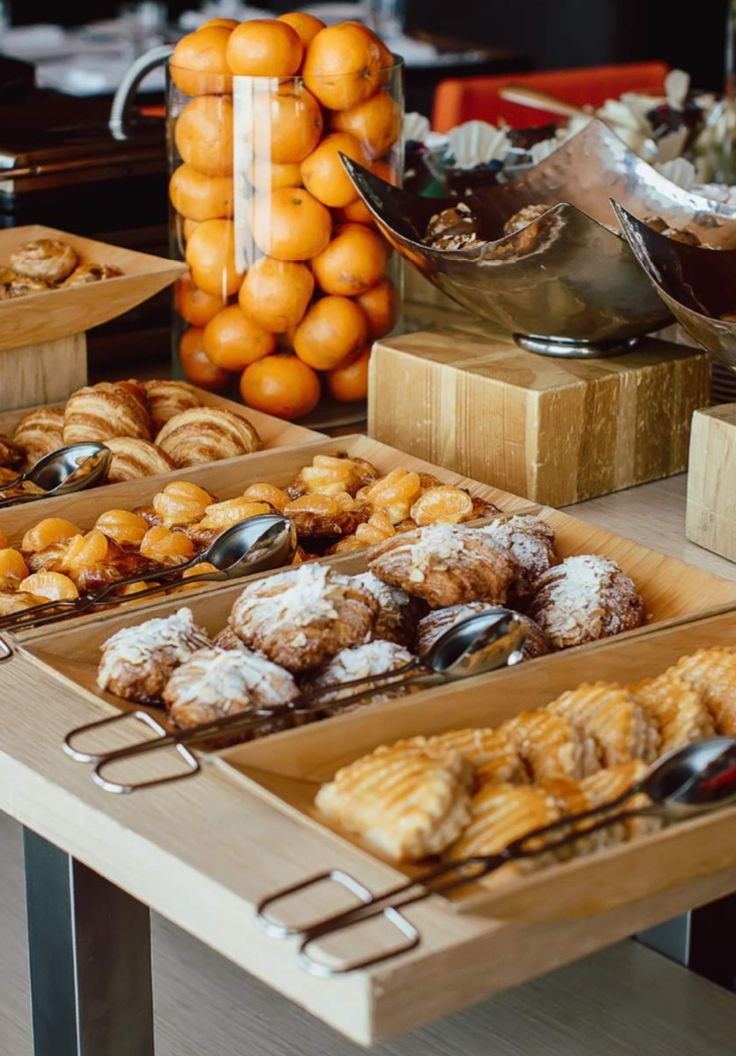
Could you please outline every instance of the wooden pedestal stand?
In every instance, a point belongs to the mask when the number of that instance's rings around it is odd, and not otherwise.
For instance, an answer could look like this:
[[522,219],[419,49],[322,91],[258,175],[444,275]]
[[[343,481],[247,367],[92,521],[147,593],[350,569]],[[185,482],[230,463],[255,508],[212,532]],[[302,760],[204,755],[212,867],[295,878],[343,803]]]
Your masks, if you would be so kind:
[[7,349],[0,353],[0,410],[11,410],[49,403],[62,402],[76,389],[85,385],[87,380],[86,334],[80,333],[55,340],[13,349]]

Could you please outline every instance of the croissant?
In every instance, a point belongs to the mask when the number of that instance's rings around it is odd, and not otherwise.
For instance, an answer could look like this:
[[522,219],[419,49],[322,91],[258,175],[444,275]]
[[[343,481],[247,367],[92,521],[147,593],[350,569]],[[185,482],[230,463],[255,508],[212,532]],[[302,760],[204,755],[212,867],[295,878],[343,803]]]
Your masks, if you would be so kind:
[[114,437],[105,441],[105,445],[112,451],[113,456],[108,475],[108,481],[114,483],[168,473],[176,467],[167,454],[152,443],[142,439],[123,437]]
[[78,262],[78,256],[75,250],[67,243],[58,240],[45,238],[30,241],[20,246],[11,254],[10,261],[11,267],[20,275],[54,284],[62,281],[74,270]]
[[220,408],[200,406],[183,411],[168,420],[156,437],[156,443],[179,467],[196,465],[256,452],[262,446],[258,433],[248,420],[241,416]]
[[88,386],[78,390],[70,396],[65,409],[63,438],[65,444],[87,441],[104,442],[115,437],[128,437],[146,440],[151,440],[150,422],[145,401],[145,393],[136,382],[101,382],[94,386]]
[[0,468],[20,469],[26,458],[25,452],[21,446],[4,434],[0,434]]
[[65,288],[85,286],[104,280],[121,276],[123,272],[115,266],[95,263],[85,263],[78,266],[65,280],[62,285]]
[[496,518],[481,529],[500,548],[511,553],[519,568],[519,575],[514,585],[515,598],[521,599],[529,595],[534,581],[558,561],[555,549],[555,533],[551,526],[536,516],[530,515],[512,515],[514,516]]
[[185,382],[166,379],[144,381],[143,386],[147,397],[153,432],[157,434],[170,419],[185,410],[201,406],[201,400],[192,386]]
[[27,413],[18,423],[13,434],[13,441],[24,450],[28,464],[33,465],[42,457],[64,446],[63,432],[64,424],[64,412],[63,408],[43,407]]

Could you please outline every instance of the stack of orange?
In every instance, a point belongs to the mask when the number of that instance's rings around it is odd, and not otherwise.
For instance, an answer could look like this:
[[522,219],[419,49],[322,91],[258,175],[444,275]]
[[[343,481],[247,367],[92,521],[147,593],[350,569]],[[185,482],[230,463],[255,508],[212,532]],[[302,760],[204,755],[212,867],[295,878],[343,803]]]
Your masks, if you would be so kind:
[[[297,418],[313,409],[321,395],[320,374],[334,398],[348,402],[366,397],[371,342],[394,327],[398,295],[386,272],[389,250],[342,167],[340,152],[391,181],[398,171],[402,109],[395,92],[396,61],[377,36],[357,21],[327,27],[312,15],[296,11],[276,19],[214,20],[179,41],[171,60],[171,80],[189,98],[175,122],[174,140],[181,162],[172,175],[169,195],[179,218],[189,273],[177,283],[176,309],[188,326],[179,344],[182,367],[188,379],[207,388],[223,388],[238,371],[242,397],[247,405],[286,418]],[[236,223],[239,237],[255,250],[245,254],[254,263],[241,272],[236,261]],[[237,118],[234,125],[233,76],[266,79],[237,82]],[[247,174],[233,173],[233,154],[246,159]],[[247,188],[241,190],[241,176],[247,176]]]

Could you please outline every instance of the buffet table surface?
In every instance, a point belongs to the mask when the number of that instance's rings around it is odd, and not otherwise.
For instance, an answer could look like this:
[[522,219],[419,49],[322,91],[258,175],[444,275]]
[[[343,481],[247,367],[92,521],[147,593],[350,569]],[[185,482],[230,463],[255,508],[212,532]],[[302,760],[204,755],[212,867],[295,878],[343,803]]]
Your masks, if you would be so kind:
[[[61,752],[61,741],[71,726],[93,720],[98,713],[92,705],[20,657],[0,670],[0,808],[25,826],[32,893],[44,908],[68,896],[68,866],[83,862],[86,903],[71,908],[82,915],[76,926],[102,929],[99,938],[121,957],[146,962],[149,916],[141,917],[136,907],[144,904],[363,1045],[405,1032],[486,997],[492,989],[505,988],[598,950],[643,928],[736,890],[736,868],[598,916],[592,937],[586,918],[536,926],[532,963],[517,953],[514,937],[529,924],[506,928],[501,946],[492,920],[450,913],[428,902],[412,911],[426,939],[419,949],[401,959],[329,981],[312,977],[297,965],[291,946],[266,936],[254,922],[253,905],[268,893],[305,876],[304,859],[359,870],[362,878],[379,889],[386,883],[384,867],[357,857],[353,848],[340,849],[317,830],[304,827],[266,801],[229,781],[216,767],[207,767],[198,778],[129,797],[107,796],[91,782],[88,768],[72,764]],[[574,514],[716,573],[736,579],[736,566],[687,542],[684,536],[685,478],[680,476],[575,506]],[[142,1038],[146,1034],[146,981],[122,979],[118,970],[114,992],[105,995],[113,1020],[130,1028],[130,1002],[141,998]],[[114,1048],[105,1056],[145,1056],[147,1049]],[[108,896],[122,928],[110,927]],[[41,920],[41,934],[48,936],[49,921]],[[28,708],[18,710],[18,699],[29,700]],[[452,974],[452,987],[443,983]]]

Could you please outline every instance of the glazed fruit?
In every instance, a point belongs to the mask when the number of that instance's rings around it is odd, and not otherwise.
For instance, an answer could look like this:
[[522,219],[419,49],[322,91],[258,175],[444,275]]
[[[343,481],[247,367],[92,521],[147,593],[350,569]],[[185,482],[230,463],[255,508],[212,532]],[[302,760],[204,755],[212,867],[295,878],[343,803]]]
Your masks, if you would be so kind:
[[420,526],[432,524],[455,524],[469,519],[473,513],[473,501],[471,496],[461,489],[446,484],[427,489],[410,508],[410,516]]
[[291,501],[289,495],[281,489],[269,483],[255,483],[250,485],[243,493],[243,497],[252,502],[262,502],[267,503],[275,509],[282,513],[287,504]]
[[344,364],[355,354],[362,350],[368,338],[368,326],[366,317],[361,308],[347,297],[327,296],[319,300],[310,308],[301,324],[297,328],[294,335],[294,350],[302,361],[313,368],[329,370]]
[[314,276],[306,265],[296,262],[275,260],[269,257],[263,257],[248,270],[239,293],[239,304],[245,314],[258,325],[273,333],[284,333],[297,326],[305,314],[314,290]]
[[35,595],[48,601],[73,600],[79,596],[79,591],[70,577],[62,573],[54,571],[39,571],[25,578],[19,585],[19,590]]
[[29,570],[24,559],[19,551],[15,549],[6,547],[0,550],[0,589],[6,590],[10,584],[18,585],[21,581],[29,575]]
[[317,375],[308,365],[293,355],[277,354],[260,360],[245,369],[241,378],[240,389],[243,400],[249,406],[278,417],[290,420],[304,416],[314,409],[319,400],[321,391]]
[[422,483],[419,475],[415,472],[397,468],[359,493],[376,508],[384,511],[394,526],[409,517],[412,504],[418,499],[422,489]]
[[77,580],[86,571],[104,562],[108,554],[109,546],[107,536],[100,530],[94,529],[85,535],[78,535],[69,540],[63,562],[63,567],[72,579]]
[[250,501],[244,497],[238,497],[211,504],[205,511],[205,515],[199,523],[199,527],[204,530],[220,532],[233,525],[254,516],[271,512],[270,506],[263,502]]
[[144,557],[163,565],[174,565],[182,563],[190,559],[194,554],[194,546],[190,539],[181,532],[171,531],[163,526],[153,526],[148,530],[141,543],[139,552]]
[[38,552],[53,544],[70,538],[81,533],[79,528],[72,522],[64,518],[56,517],[42,519],[25,533],[22,540],[21,547],[24,551],[33,552]]
[[336,228],[332,239],[324,251],[312,261],[312,269],[318,284],[325,293],[346,296],[357,296],[365,293],[377,284],[383,275],[388,259],[388,250],[385,242],[378,233],[361,224],[349,223]]
[[266,330],[245,313],[238,305],[231,305],[221,310],[206,326],[203,336],[204,348],[209,358],[216,366],[229,371],[241,370],[251,363],[273,352],[276,345],[274,334]]
[[111,509],[100,515],[96,522],[95,527],[107,537],[122,546],[139,546],[149,526],[142,516],[124,509]]
[[153,498],[153,510],[160,519],[165,527],[171,527],[175,525],[188,525],[196,523],[204,516],[206,509],[213,503],[213,497],[204,489],[195,484],[184,481],[175,481],[168,484]]

